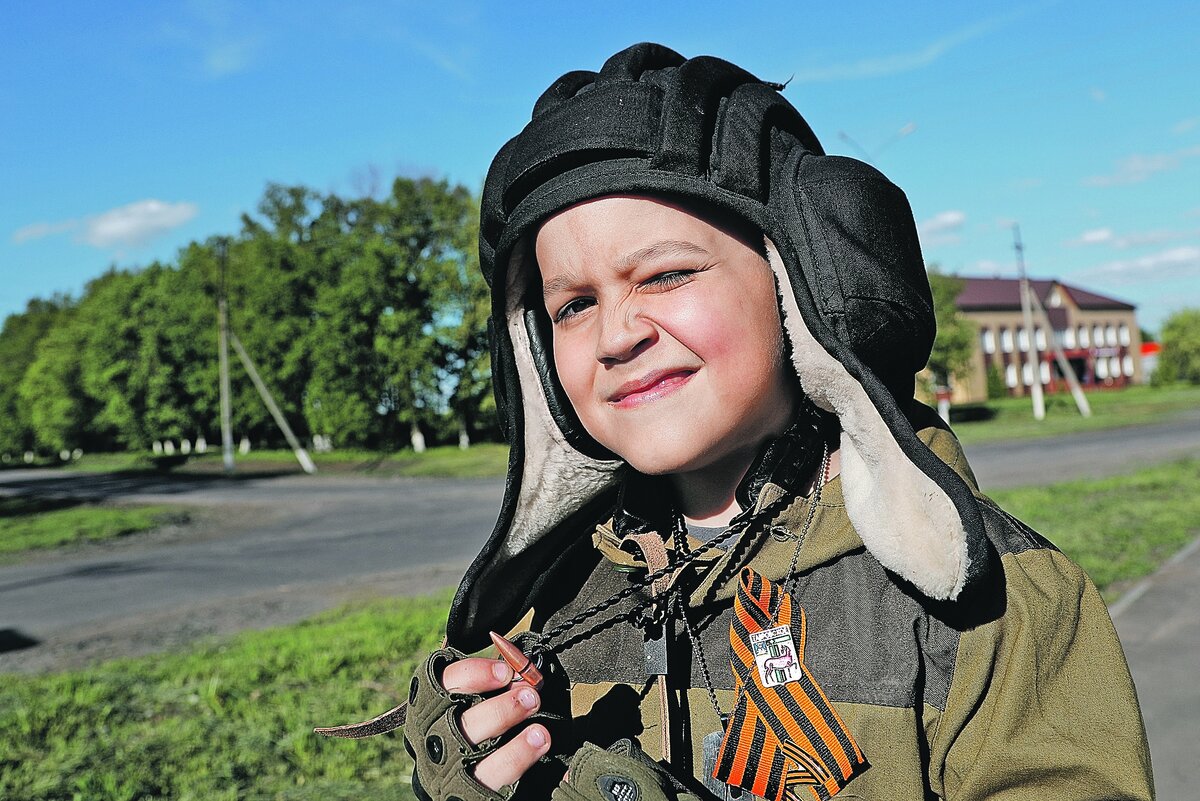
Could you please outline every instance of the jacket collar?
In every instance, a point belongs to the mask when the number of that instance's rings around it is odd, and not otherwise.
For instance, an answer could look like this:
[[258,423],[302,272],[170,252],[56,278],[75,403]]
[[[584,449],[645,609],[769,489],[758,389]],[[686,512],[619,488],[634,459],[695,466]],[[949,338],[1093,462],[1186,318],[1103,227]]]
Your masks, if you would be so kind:
[[[841,475],[824,484],[807,535],[802,533],[813,498],[799,496],[801,462],[788,462],[781,470],[778,464],[771,475],[779,477],[781,484],[768,479],[762,486],[754,508],[736,518],[733,525],[746,522],[765,507],[787,495],[792,498],[775,511],[764,535],[742,545],[734,544],[726,550],[710,549],[697,559],[702,577],[689,594],[689,605],[693,607],[733,599],[740,569],[749,565],[769,580],[780,581],[786,578],[795,555],[797,572],[802,573],[864,548],[864,542],[847,515]],[[626,538],[629,534],[656,531],[663,535],[668,549],[674,548],[669,536],[670,517],[659,517],[655,524],[645,517],[636,517],[640,527],[632,528],[633,515],[620,506],[615,516],[598,527],[593,536],[593,544],[608,561],[623,566],[645,568],[636,550]],[[977,493],[977,484],[957,439],[945,428],[927,419],[917,433],[921,441]],[[638,499],[649,510],[650,494],[640,487]],[[689,546],[693,549],[702,547],[703,543],[689,536]],[[626,515],[625,529],[620,529],[618,519]],[[797,545],[802,534],[804,538],[797,555]],[[659,495],[659,508],[665,507]],[[810,469],[802,477],[811,477]]]

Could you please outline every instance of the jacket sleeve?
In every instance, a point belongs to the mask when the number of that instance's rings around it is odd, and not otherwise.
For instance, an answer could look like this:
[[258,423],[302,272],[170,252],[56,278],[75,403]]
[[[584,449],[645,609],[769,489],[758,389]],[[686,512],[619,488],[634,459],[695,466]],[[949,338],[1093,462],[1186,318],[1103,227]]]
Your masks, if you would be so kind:
[[930,741],[930,784],[946,801],[975,801],[979,799],[1103,800],[1153,798],[1149,751],[1133,683],[1105,603],[1086,574],[1056,549],[1039,547],[1003,556],[1005,608],[993,621],[962,633],[947,703]]

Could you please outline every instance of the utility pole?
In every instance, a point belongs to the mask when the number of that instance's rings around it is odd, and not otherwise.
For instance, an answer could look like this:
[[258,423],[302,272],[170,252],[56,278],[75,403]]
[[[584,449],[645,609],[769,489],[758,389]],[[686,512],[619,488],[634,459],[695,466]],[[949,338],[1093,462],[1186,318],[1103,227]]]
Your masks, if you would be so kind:
[[[1054,355],[1060,370],[1067,382],[1081,416],[1086,417],[1091,417],[1090,405],[1083,392],[1076,375],[1057,340],[1051,337],[1051,343]],[[1048,331],[1052,331],[1053,327],[1045,310],[1036,296],[1031,296],[1032,301],[1040,320]]]
[[225,239],[221,238],[218,243],[220,274],[218,303],[219,351],[219,387],[222,445],[224,471],[228,474],[232,474],[235,468],[233,450],[233,441],[231,423],[231,397],[228,352],[228,318],[226,294],[227,244]]
[[873,165],[875,160],[883,151],[903,138],[914,132],[917,128],[916,123],[910,121],[880,145],[872,151],[868,151],[847,133],[843,131],[838,132],[839,138],[856,149],[866,162]]
[[236,334],[231,332],[230,336],[234,349],[251,379],[251,380],[295,455],[302,468],[306,473],[313,474],[317,472],[315,465],[306,451],[300,444],[275,401],[259,374],[254,364]]
[[[1024,252],[1018,224],[1013,222],[1014,244],[1016,255],[1024,330],[1026,334],[1027,348],[1025,362],[1031,373],[1030,392],[1033,404],[1033,413],[1036,420],[1043,420],[1045,416],[1045,408],[1041,382],[1040,361],[1037,355],[1037,343],[1034,335],[1029,286],[1025,271]],[[1020,342],[1018,336],[1018,352]]]

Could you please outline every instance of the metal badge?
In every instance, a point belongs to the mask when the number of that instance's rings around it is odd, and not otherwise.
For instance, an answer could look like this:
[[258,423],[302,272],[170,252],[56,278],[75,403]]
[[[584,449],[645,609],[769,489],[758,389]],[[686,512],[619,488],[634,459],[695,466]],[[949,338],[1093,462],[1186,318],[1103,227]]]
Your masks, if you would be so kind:
[[750,632],[750,643],[754,654],[760,680],[764,687],[771,687],[797,680],[801,677],[801,668],[790,626],[778,626],[757,632]]

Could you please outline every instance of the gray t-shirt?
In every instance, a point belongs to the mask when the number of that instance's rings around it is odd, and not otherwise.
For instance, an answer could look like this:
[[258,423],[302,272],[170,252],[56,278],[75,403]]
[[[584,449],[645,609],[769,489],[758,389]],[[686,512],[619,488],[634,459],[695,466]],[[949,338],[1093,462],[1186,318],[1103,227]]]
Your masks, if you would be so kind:
[[725,531],[727,527],[721,526],[712,527],[706,526],[700,526],[689,523],[686,524],[688,534],[693,537],[703,542],[710,542]]

